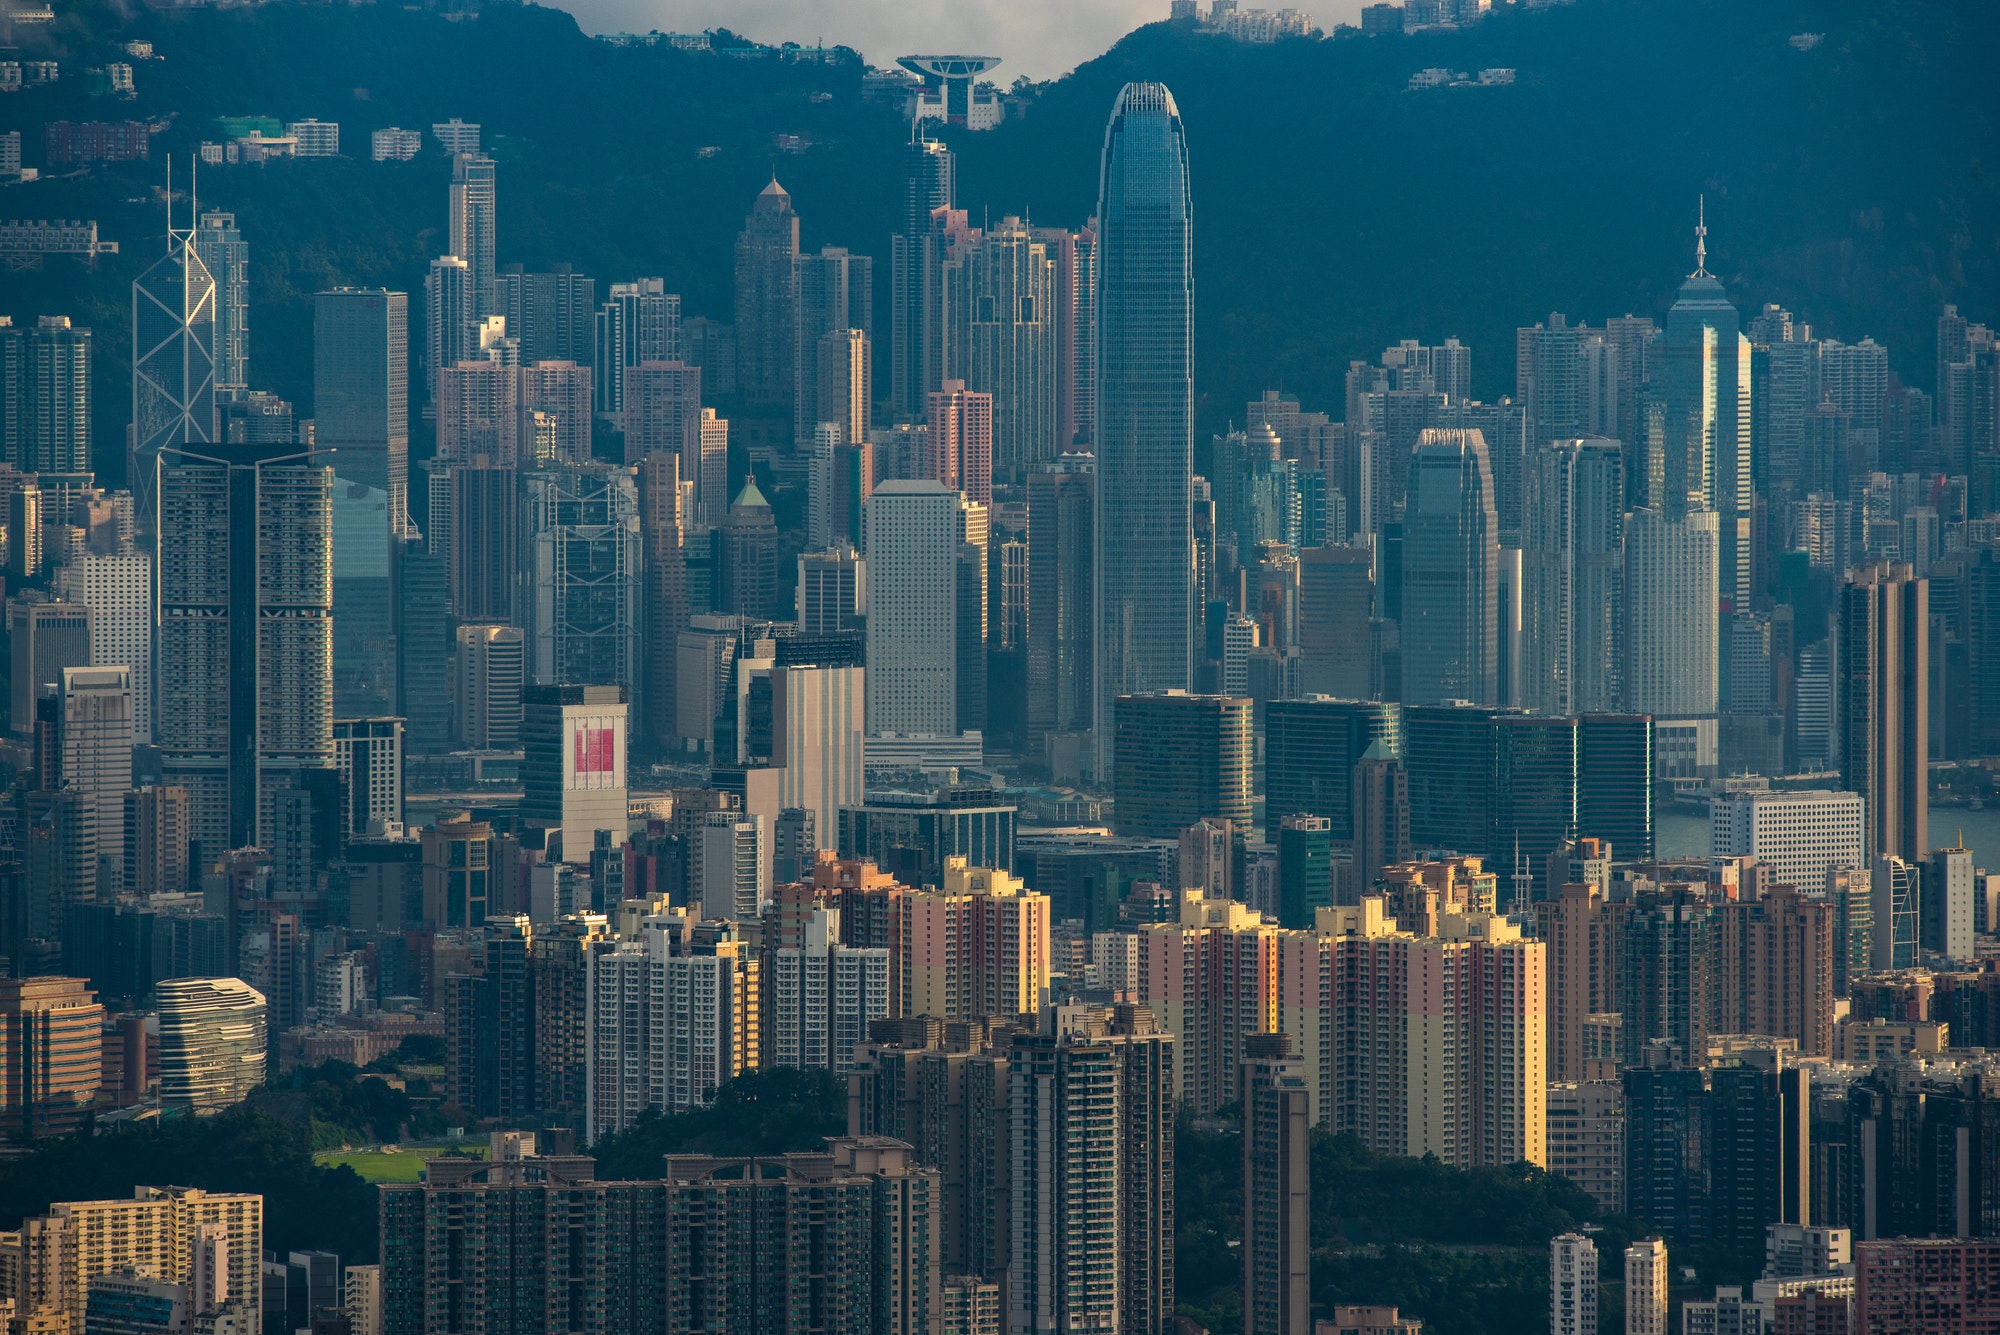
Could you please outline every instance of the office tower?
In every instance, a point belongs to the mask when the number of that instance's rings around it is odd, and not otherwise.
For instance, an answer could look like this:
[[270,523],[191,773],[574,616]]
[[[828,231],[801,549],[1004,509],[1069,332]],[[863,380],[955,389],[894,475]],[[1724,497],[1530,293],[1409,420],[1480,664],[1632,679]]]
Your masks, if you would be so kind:
[[1298,561],[1299,601],[1300,690],[1305,694],[1322,694],[1349,699],[1363,699],[1370,694],[1370,643],[1366,630],[1374,614],[1374,587],[1371,554],[1366,547],[1326,546],[1301,550]]
[[1174,1299],[1173,1215],[1173,1036],[1158,1031],[1144,1008],[1116,1007],[1110,1016],[1084,1008],[1059,1007],[1048,1014],[1043,1033],[1017,1038],[1009,1056],[1010,1091],[1006,1137],[1013,1148],[1007,1231],[1011,1238],[1006,1283],[1009,1330],[1064,1329],[1157,1330],[1171,1322]]
[[1650,859],[1654,851],[1653,799],[1654,751],[1654,721],[1649,716],[1636,714],[1588,714],[1578,721],[1577,833],[1606,841],[1622,855],[1637,860]]
[[1191,550],[1192,256],[1190,187],[1184,136],[1177,107],[1163,84],[1133,83],[1121,90],[1107,130],[1100,185],[1097,386],[1096,636],[1098,768],[1108,778],[1113,700],[1132,694],[1191,687],[1196,617],[1188,554]]
[[[794,387],[793,440],[799,446],[810,440],[816,423],[835,418],[824,409],[828,406],[822,378],[822,337],[857,334],[863,348],[872,340],[873,263],[870,257],[850,254],[843,248],[828,246],[815,255],[794,255],[792,286],[795,302],[791,382]],[[866,367],[848,367],[849,375],[860,375],[859,397],[864,405],[873,398]],[[834,396],[832,403],[847,403],[853,396],[851,389]]]
[[519,570],[520,508],[517,471],[484,455],[477,455],[431,476],[429,529],[431,552],[442,554],[450,610],[465,622],[501,622],[513,619]]
[[477,319],[496,313],[493,307],[493,281],[496,271],[497,196],[494,160],[475,151],[453,153],[453,172],[449,191],[448,252],[467,262],[473,317]]
[[43,495],[38,486],[26,484],[7,495],[6,527],[10,535],[19,534],[19,542],[10,542],[5,570],[9,577],[18,582],[33,581],[42,575],[45,562],[44,542],[47,532],[43,510]]
[[[682,330],[680,295],[666,292],[661,278],[644,278],[610,285],[607,299],[595,316],[593,353],[595,409],[599,416],[617,421],[624,411],[624,370],[648,362],[680,361],[699,366],[705,364],[688,346]],[[719,381],[719,369],[708,365],[712,390],[722,392],[726,389]],[[727,367],[728,379],[733,382],[734,366]]]
[[1026,725],[1031,739],[1057,734],[1089,732],[1093,723],[1093,652],[1096,624],[1092,605],[1094,580],[1095,458],[1087,454],[1065,454],[1028,474],[1027,485],[1029,563]]
[[127,892],[143,896],[164,892],[181,892],[188,884],[188,805],[185,790],[148,784],[123,794],[125,838],[123,884]]
[[457,628],[454,704],[456,712],[456,739],[468,750],[510,751],[519,748],[524,686],[524,637],[518,627],[486,624],[466,624]]
[[1871,856],[1889,854],[1915,864],[1928,854],[1929,632],[1929,583],[1904,564],[1881,563],[1853,571],[1840,591],[1837,634],[1841,787],[1861,795],[1868,821],[1866,852]]
[[1044,244],[1052,264],[1055,337],[1056,451],[1091,450],[1095,437],[1095,367],[1097,307],[1097,245],[1094,219],[1075,232],[1060,228],[1033,228],[1030,233]]
[[[772,767],[779,770],[777,800],[781,809],[799,808],[812,813],[818,846],[831,844],[838,830],[840,809],[864,800],[865,669],[858,666],[780,666],[771,670]],[[813,850],[806,850],[808,865]]]
[[904,199],[892,239],[891,412],[902,421],[921,415],[927,396],[944,377],[942,271],[943,245],[932,229],[933,212],[954,207],[955,158],[943,143],[917,136],[904,151]]
[[393,714],[397,709],[397,560],[404,546],[393,496],[380,488],[335,474],[331,497],[332,640],[333,709],[341,717]]
[[427,402],[436,405],[444,370],[478,357],[478,323],[474,315],[472,267],[460,256],[446,255],[432,261],[425,279],[426,345],[425,363]]
[[1955,961],[1970,962],[1974,955],[1976,873],[1970,852],[1963,847],[1962,835],[1956,847],[1936,849],[1926,861],[1921,899],[1920,942],[1923,948]]
[[1047,897],[1027,889],[1018,878],[999,868],[970,866],[964,856],[949,856],[942,869],[941,888],[912,891],[902,897],[901,1014],[953,1020],[990,1016],[1017,1016],[1039,1011],[1048,994],[1050,903]]
[[954,735],[960,731],[957,715],[958,602],[956,572],[960,522],[958,494],[936,481],[895,481],[879,484],[867,504],[869,595],[867,634],[867,720],[871,734]]
[[1709,613],[1718,596],[1718,516],[1709,511],[1690,511],[1676,518],[1654,508],[1634,510],[1627,516],[1625,560],[1625,657],[1622,678],[1626,711],[1654,715],[1661,777],[1710,773],[1716,763],[1714,718],[1719,704],[1719,620]]
[[191,244],[215,284],[214,332],[213,337],[215,385],[219,390],[240,390],[247,387],[248,247],[232,213],[213,211],[202,213]]
[[494,873],[494,842],[492,825],[462,816],[444,818],[421,832],[421,876],[422,924],[427,931],[450,928],[484,928],[490,904],[497,907]]
[[964,494],[968,500],[981,505],[992,504],[994,400],[991,394],[968,391],[962,381],[948,379],[928,396],[927,477]]
[[42,977],[0,980],[0,1115],[12,1138],[27,1140],[76,1132],[98,1098],[101,1079],[100,1049],[105,1010],[82,978]]
[[1353,769],[1374,742],[1382,741],[1387,758],[1400,758],[1403,748],[1402,711],[1395,703],[1310,697],[1267,702],[1265,717],[1265,781],[1267,813],[1282,815],[1302,813],[1324,816],[1332,822],[1332,837],[1338,841],[1352,839]]
[[628,698],[622,687],[606,684],[537,684],[526,690],[521,732],[524,757],[522,818],[560,838],[560,857],[571,863],[587,863],[596,830],[608,829],[621,837],[627,828],[627,754]]
[[152,740],[153,712],[152,670],[153,626],[153,567],[150,558],[141,554],[108,555],[85,551],[55,569],[50,585],[65,603],[88,608],[89,665],[93,667],[124,666],[131,670],[134,742],[144,744]]
[[1769,867],[1773,881],[1813,893],[1825,886],[1829,871],[1869,866],[1864,799],[1857,793],[1822,790],[1764,791],[1752,790],[1717,794],[1710,799],[1710,847],[1713,857],[1753,856],[1759,864]]
[[770,834],[764,815],[739,812],[711,812],[700,828],[699,884],[694,888],[704,919],[742,922],[756,919],[770,879],[766,871],[773,861]]
[[16,596],[8,601],[11,672],[11,727],[18,734],[34,734],[37,701],[41,687],[59,685],[65,669],[90,664],[93,612],[88,606],[69,602],[48,602]]
[[1293,1041],[1285,1034],[1248,1036],[1240,1069],[1238,1101],[1242,1111],[1244,1330],[1262,1335],[1305,1335],[1309,1325],[1309,1099],[1304,1065],[1293,1056]]
[[1222,817],[1248,827],[1251,817],[1252,701],[1246,698],[1168,691],[1118,697],[1113,740],[1114,829],[1124,837],[1172,838],[1204,817]]
[[1624,1258],[1625,1335],[1668,1335],[1668,1254],[1664,1242],[1658,1238],[1647,1238],[1628,1244]]
[[1616,709],[1622,694],[1618,677],[1624,566],[1623,524],[1625,487],[1621,446],[1615,439],[1558,440],[1532,453],[1524,534],[1523,675],[1520,703],[1545,713],[1574,714]]
[[1354,767],[1347,890],[1335,883],[1335,903],[1354,904],[1384,867],[1411,858],[1409,783],[1407,770],[1380,740],[1371,742]]
[[[952,857],[964,857],[970,865],[1010,870],[1015,866],[1018,808],[1003,801],[994,790],[967,786],[911,800],[895,797],[841,809],[838,844],[842,858],[866,858],[905,885],[938,885]],[[878,741],[872,733],[869,745],[872,752]]]
[[853,948],[840,944],[840,910],[821,907],[812,911],[805,925],[803,944],[776,948],[769,956],[771,1012],[762,1019],[769,1062],[777,1066],[845,1072],[853,1068],[855,1049],[867,1040],[869,1022],[894,1014],[895,999],[889,995],[889,951],[881,948]]
[[689,618],[684,502],[678,456],[659,452],[640,459],[636,477],[643,559],[644,603],[644,722],[645,736],[656,745],[674,749],[679,741],[675,716],[677,704],[677,644]]
[[33,466],[30,365],[25,346],[24,330],[14,324],[11,316],[0,316],[0,462],[26,472]]
[[1405,520],[1401,619],[1402,700],[1418,705],[1462,698],[1483,706],[1497,703],[1499,662],[1498,586],[1499,553],[1491,474],[1483,438],[1477,431],[1424,430],[1410,460],[1409,507]]
[[133,697],[130,668],[68,667],[62,671],[57,729],[61,784],[81,794],[94,805],[98,847],[109,864],[108,873],[100,872],[99,884],[108,888],[120,885],[125,850],[124,793],[132,787],[132,750],[134,743]]
[[991,395],[994,406],[992,465],[1000,476],[1012,482],[1058,453],[1056,267],[1044,242],[1018,218],[1008,217],[952,249],[943,271],[947,313],[945,376],[961,381],[971,392]]
[[170,215],[167,253],[133,281],[132,430],[127,476],[133,487],[139,529],[152,532],[156,524],[154,487],[156,462],[164,449],[215,443],[219,439],[215,393],[215,281],[195,249],[193,231],[173,229]]
[[955,714],[957,730],[965,734],[983,733],[987,729],[989,631],[992,625],[993,602],[991,586],[991,506],[966,500],[961,493],[959,500],[959,524],[955,576]]
[[473,1117],[515,1120],[528,1116],[535,1108],[535,1019],[529,961],[532,930],[528,916],[500,914],[487,918],[482,939],[470,948],[470,971],[446,978],[439,990],[445,995],[445,1100]]
[[740,391],[750,403],[775,406],[790,403],[794,391],[796,308],[795,263],[799,255],[799,222],[789,195],[774,178],[759,194],[735,244],[735,303],[738,346],[737,380]]
[[380,289],[335,288],[316,297],[314,336],[315,448],[326,454],[339,479],[361,484],[389,494],[391,533],[400,538],[407,520],[408,464],[408,372],[407,295]]
[[1564,1233],[1551,1241],[1550,1276],[1551,1306],[1550,1335],[1591,1335],[1598,1330],[1597,1301],[1597,1258],[1595,1245],[1581,1234]]
[[838,432],[835,446],[866,446],[872,419],[872,344],[868,335],[857,329],[837,329],[818,336],[815,429],[832,422]]
[[561,263],[548,273],[527,273],[521,265],[509,264],[494,275],[489,313],[505,318],[508,335],[519,340],[521,361],[525,365],[543,361],[570,361],[590,366],[594,353],[595,281]]
[[715,585],[712,603],[714,611],[725,616],[740,616],[752,621],[768,621],[776,614],[779,594],[777,564],[778,533],[773,511],[751,474],[729,508],[721,526],[715,533]]
[[408,542],[399,554],[398,699],[408,721],[406,739],[412,753],[428,755],[447,750],[450,729],[449,630],[445,552],[418,542]]
[[799,580],[797,602],[799,633],[804,636],[843,635],[864,630],[866,611],[866,562],[849,543],[842,542],[826,550],[802,552],[799,558]]
[[1872,936],[1870,968],[1877,972],[1915,967],[1918,957],[1921,902],[1924,890],[1921,865],[1892,854],[1878,853],[1873,856],[1869,883]]
[[1705,223],[1697,229],[1697,268],[1681,286],[1663,331],[1650,353],[1653,390],[1664,413],[1663,492],[1659,500],[1669,517],[1677,517],[1699,494],[1701,507],[1717,515],[1719,596],[1727,608],[1748,609],[1751,595],[1751,523],[1753,508],[1750,342],[1740,333],[1738,315],[1720,283],[1705,270]]
[[1278,917],[1281,927],[1309,930],[1317,909],[1335,903],[1331,824],[1327,818],[1300,814],[1282,816],[1277,834],[1279,888]]
[[160,1022],[160,1097],[163,1105],[198,1113],[218,1111],[242,1101],[265,1080],[266,998],[254,988],[237,978],[186,978],[160,981],[155,987]]
[[635,695],[640,684],[641,526],[635,480],[631,471],[600,464],[564,464],[523,475],[522,607],[516,616],[528,636],[531,678],[542,685],[616,685]]
[[189,791],[191,835],[207,860],[253,843],[269,848],[272,792],[291,786],[299,772],[332,767],[332,471],[289,444],[219,446],[206,455],[171,451],[160,460],[158,529],[159,617],[155,730],[166,781]]
[[398,826],[403,824],[404,721],[398,716],[336,720],[333,732],[336,763],[347,793],[342,825],[346,834],[366,835],[376,824]]
[[92,331],[74,326],[67,316],[43,316],[27,338],[25,396],[15,400],[24,419],[22,426],[28,449],[17,457],[22,471],[83,472],[90,470]]

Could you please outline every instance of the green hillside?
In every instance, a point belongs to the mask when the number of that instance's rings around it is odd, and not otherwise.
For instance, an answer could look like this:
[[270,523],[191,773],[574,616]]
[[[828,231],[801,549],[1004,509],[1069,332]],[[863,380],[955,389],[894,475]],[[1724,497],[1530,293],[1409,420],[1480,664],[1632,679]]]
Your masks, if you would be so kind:
[[[1882,340],[1907,381],[1929,387],[1937,307],[1955,301],[1976,317],[2000,318],[2000,186],[1995,176],[2000,7],[1927,0],[1584,0],[1571,8],[1500,14],[1467,31],[1248,46],[1161,22],[1044,90],[1025,117],[990,133],[956,135],[964,207],[1074,225],[1093,209],[1105,115],[1123,80],[1164,79],[1176,93],[1191,139],[1197,236],[1197,375],[1204,428],[1217,427],[1259,388],[1278,383],[1338,413],[1344,365],[1404,336],[1465,339],[1483,396],[1512,390],[1512,330],[1559,308],[1573,317],[1662,312],[1691,258],[1696,196],[1707,196],[1711,263],[1746,310],[1777,300],[1830,336]],[[425,264],[442,249],[447,161],[433,148],[409,164],[368,161],[368,131],[389,124],[421,129],[454,115],[482,123],[501,169],[500,258],[537,268],[565,259],[601,280],[661,273],[692,314],[729,318],[731,242],[752,197],[775,169],[796,200],[807,247],[837,243],[876,257],[884,291],[901,119],[860,97],[860,66],[743,59],[592,41],[560,10],[493,4],[474,22],[378,4],[137,13],[87,0],[50,29],[23,31],[29,59],[59,47],[64,82],[0,99],[0,128],[23,129],[25,161],[38,166],[45,119],[171,119],[151,162],[0,190],[0,217],[96,217],[125,250],[91,276],[67,261],[0,279],[0,313],[69,312],[99,329],[99,443],[121,444],[127,401],[127,283],[161,248],[163,155],[217,136],[216,117],[255,114],[340,121],[348,159],[209,169],[200,178],[203,204],[235,210],[253,247],[252,381],[310,407],[310,293],[339,281],[420,289]],[[163,59],[138,63],[135,102],[89,97],[80,73],[130,36],[150,37]],[[1510,87],[1407,90],[1410,73],[1425,67],[1517,69]],[[779,152],[776,135],[804,136],[805,152]],[[1808,31],[1824,37],[1807,51],[1787,39]]]

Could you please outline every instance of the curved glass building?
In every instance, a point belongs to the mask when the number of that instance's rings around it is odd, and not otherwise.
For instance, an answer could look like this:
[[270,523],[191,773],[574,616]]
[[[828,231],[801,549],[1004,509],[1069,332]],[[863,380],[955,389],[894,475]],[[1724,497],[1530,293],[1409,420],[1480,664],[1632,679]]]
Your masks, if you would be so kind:
[[161,981],[157,986],[157,1006],[160,1024],[160,1097],[162,1106],[200,1112],[218,1111],[242,1101],[266,1079],[266,998],[249,984],[235,978],[184,978]]
[[1107,127],[1100,184],[1097,361],[1097,736],[1100,761],[1109,760],[1113,702],[1121,695],[1190,687],[1195,626],[1191,512],[1192,311],[1191,196],[1184,129],[1170,90],[1158,83],[1132,83],[1122,89]]

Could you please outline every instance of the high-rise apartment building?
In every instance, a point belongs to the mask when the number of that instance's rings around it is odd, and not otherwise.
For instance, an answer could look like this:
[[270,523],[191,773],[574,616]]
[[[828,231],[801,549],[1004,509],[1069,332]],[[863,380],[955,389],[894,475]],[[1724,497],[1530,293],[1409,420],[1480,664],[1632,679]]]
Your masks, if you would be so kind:
[[873,346],[869,336],[858,329],[835,329],[819,336],[815,424],[807,439],[816,438],[816,433],[831,422],[835,430],[835,448],[866,447],[872,423]]
[[1550,1245],[1550,1335],[1590,1335],[1598,1330],[1598,1262],[1595,1245],[1583,1234],[1565,1233],[1553,1239]]
[[1047,998],[1050,970],[1049,940],[1050,901],[1002,869],[969,865],[962,855],[945,858],[940,888],[911,892],[901,898],[901,1014],[955,1020],[985,1016],[1008,1017],[1037,1012]]
[[157,696],[155,728],[166,782],[188,790],[191,834],[206,859],[249,844],[270,847],[272,792],[292,785],[299,772],[332,768],[332,471],[292,444],[207,446],[203,452],[170,450],[159,469]]
[[496,273],[497,231],[497,186],[494,160],[476,151],[454,151],[452,176],[448,198],[448,253],[463,259],[467,263],[472,317],[477,320],[493,313],[493,281]]
[[314,337],[315,444],[340,479],[389,493],[391,534],[401,537],[408,515],[408,368],[407,295],[380,289],[335,288],[316,297]]
[[1303,1063],[1294,1058],[1292,1038],[1281,1033],[1248,1036],[1240,1069],[1238,1101],[1242,1110],[1244,1330],[1262,1335],[1305,1335],[1310,1326],[1309,1269],[1310,1249],[1310,1097]]
[[466,624],[457,629],[454,701],[457,740],[469,750],[512,751],[520,746],[525,674],[525,642],[519,627],[485,624]]
[[1880,563],[1853,571],[1840,591],[1837,667],[1841,787],[1858,794],[1866,806],[1868,856],[1892,855],[1916,864],[1929,854],[1928,829],[1930,710],[1929,580],[1914,576],[1908,564]]
[[1183,891],[1177,921],[1140,927],[1135,998],[1150,1008],[1162,1029],[1176,1036],[1178,1099],[1205,1114],[1234,1099],[1245,1035],[1277,1031],[1278,928],[1239,902]]
[[1900,1238],[1862,1242],[1855,1248],[1856,1286],[1851,1329],[1863,1332],[1894,1331],[1917,1335],[1959,1335],[1990,1328],[2000,1320],[2000,1244],[1989,1238],[1946,1239]]
[[932,226],[934,212],[953,208],[955,188],[955,157],[944,144],[918,135],[903,152],[904,198],[892,239],[891,326],[891,410],[897,420],[913,420],[922,414],[929,393],[944,379],[943,263],[946,244]]
[[1061,228],[1033,228],[1031,233],[1044,244],[1052,264],[1055,319],[1056,452],[1092,449],[1095,437],[1097,286],[1098,249],[1094,219],[1074,232]]
[[1190,568],[1192,544],[1192,277],[1191,196],[1184,134],[1177,106],[1165,85],[1133,82],[1120,91],[1107,130],[1101,175],[1098,238],[1099,268],[1096,360],[1097,482],[1095,615],[1096,729],[1100,777],[1110,777],[1114,700],[1138,693],[1190,688],[1195,644],[1195,595]]
[[333,731],[336,765],[347,790],[341,821],[346,834],[365,835],[376,824],[398,826],[403,824],[404,720],[397,716],[335,720]]
[[1668,1255],[1665,1243],[1656,1237],[1634,1242],[1627,1247],[1624,1258],[1625,1335],[1668,1335]]
[[[557,264],[551,272],[528,274],[520,264],[508,264],[494,276],[489,312],[505,318],[507,334],[520,342],[520,359],[525,366],[544,361],[565,361],[590,366],[594,353],[594,320],[597,310],[595,280],[574,272],[568,264]],[[586,389],[586,421],[590,411]]]
[[214,352],[214,376],[217,389],[238,390],[247,388],[248,247],[233,213],[210,211],[200,215],[192,246],[215,283]]
[[794,268],[799,255],[799,222],[789,195],[774,178],[757,197],[735,244],[735,287],[739,390],[751,404],[791,405],[795,385],[796,277]]
[[184,978],[159,981],[156,994],[160,1025],[160,1098],[163,1105],[196,1113],[219,1111],[240,1102],[264,1082],[267,1040],[266,997],[238,978]]
[[769,1011],[761,1017],[767,1064],[802,1069],[820,1069],[843,1073],[853,1068],[857,1048],[867,1041],[870,1022],[895,1014],[897,999],[890,996],[890,952],[884,948],[861,948],[842,945],[840,909],[819,907],[808,915],[800,945],[775,948],[766,958]]
[[980,505],[991,505],[994,458],[994,395],[968,390],[962,380],[948,379],[928,396],[927,476]]
[[107,866],[99,872],[99,885],[106,888],[120,886],[125,852],[124,795],[133,785],[134,705],[130,668],[71,667],[63,670],[59,691],[57,734],[61,784],[85,796],[94,805],[98,847]]
[[1172,838],[1204,817],[1222,817],[1247,827],[1251,820],[1253,702],[1246,698],[1166,691],[1119,697],[1113,722],[1114,829],[1127,837]]
[[19,400],[25,448],[17,460],[23,471],[70,473],[90,471],[92,415],[91,371],[93,347],[92,330],[74,325],[67,316],[42,316],[27,338],[24,393]]
[[188,1297],[210,1309],[223,1294],[245,1302],[248,1312],[260,1311],[263,1273],[263,1197],[254,1194],[210,1192],[194,1188],[139,1186],[129,1198],[53,1203],[46,1215],[24,1219],[18,1237],[16,1302],[24,1312],[36,1312],[77,1329],[84,1328],[86,1305],[94,1280],[134,1270],[192,1290]]
[[[851,419],[855,379],[859,378],[859,399],[864,408],[860,431],[867,431],[865,405],[873,400],[865,354],[857,367],[845,356],[834,369],[849,372],[832,380],[833,395],[828,395],[821,358],[825,336],[859,334],[858,343],[864,350],[873,340],[873,262],[870,257],[851,254],[843,248],[828,246],[816,254],[794,256],[792,285],[795,296],[792,383],[795,388],[793,411],[793,441],[800,446],[810,440],[819,421]],[[826,409],[847,406],[838,418]]]
[[[624,370],[648,362],[684,362],[700,364],[687,346],[682,327],[680,296],[665,291],[664,280],[655,277],[610,284],[608,296],[595,317],[593,354],[595,410],[602,417],[617,420],[623,412]],[[733,382],[734,365],[727,369]]]
[[867,629],[867,719],[870,732],[945,736],[958,734],[958,595],[956,573],[960,523],[958,494],[938,481],[898,481],[878,485],[867,503],[869,610]]
[[0,1118],[10,1139],[29,1140],[72,1133],[81,1127],[98,1096],[101,1079],[101,1049],[105,1011],[83,979],[59,977],[0,980]]
[[946,376],[962,382],[971,393],[991,395],[993,407],[991,467],[1002,478],[1014,482],[1058,453],[1057,323],[1056,268],[1045,242],[1018,218],[1009,217],[953,247],[944,268],[947,321]]

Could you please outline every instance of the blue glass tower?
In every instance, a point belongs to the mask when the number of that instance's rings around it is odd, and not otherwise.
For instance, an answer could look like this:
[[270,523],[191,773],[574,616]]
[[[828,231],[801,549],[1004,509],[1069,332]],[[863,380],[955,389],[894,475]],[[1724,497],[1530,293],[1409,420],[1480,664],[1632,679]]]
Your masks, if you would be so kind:
[[1099,208],[1099,319],[1097,345],[1097,731],[1100,760],[1108,760],[1112,704],[1119,695],[1187,687],[1190,683],[1195,619],[1191,506],[1192,310],[1191,204],[1187,155],[1182,123],[1169,89],[1157,83],[1133,83],[1121,90],[1106,131]]

